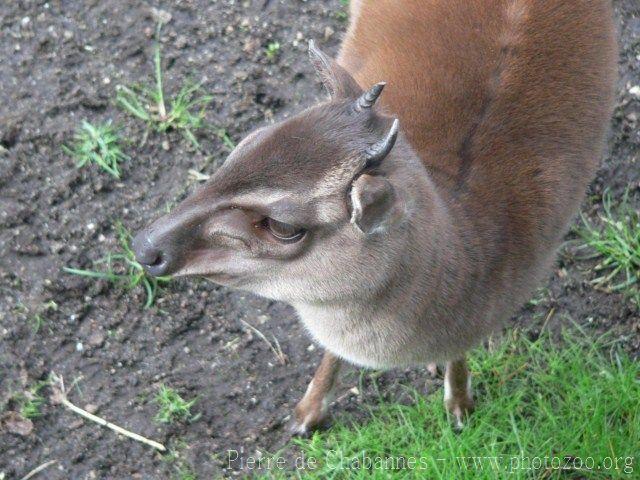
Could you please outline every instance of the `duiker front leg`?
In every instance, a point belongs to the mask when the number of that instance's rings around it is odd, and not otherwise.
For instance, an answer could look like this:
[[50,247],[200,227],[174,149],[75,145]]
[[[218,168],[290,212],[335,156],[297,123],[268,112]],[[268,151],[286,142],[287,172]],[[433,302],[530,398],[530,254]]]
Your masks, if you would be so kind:
[[294,412],[294,421],[291,428],[293,433],[299,435],[305,435],[316,429],[322,425],[326,419],[327,410],[329,406],[341,363],[340,359],[326,351],[315,373],[313,378],[308,387],[304,396],[296,406]]
[[464,357],[454,361],[447,362],[446,366],[444,382],[444,401],[447,409],[455,418],[456,426],[462,429],[464,416],[472,411],[474,407],[471,385],[471,377],[467,367],[466,359]]

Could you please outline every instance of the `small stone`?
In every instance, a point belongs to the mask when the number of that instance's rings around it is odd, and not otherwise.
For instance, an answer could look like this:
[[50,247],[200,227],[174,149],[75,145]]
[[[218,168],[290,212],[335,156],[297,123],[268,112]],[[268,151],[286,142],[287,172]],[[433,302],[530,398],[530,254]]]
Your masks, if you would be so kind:
[[246,38],[243,48],[243,52],[248,53],[246,54],[251,54],[258,48],[260,41],[256,38],[248,38],[247,40]]
[[90,346],[95,347],[99,347],[104,343],[105,339],[105,334],[103,330],[97,330],[90,335],[87,341]]
[[27,28],[31,21],[30,17],[26,16],[27,17],[23,17],[20,22],[22,28]]
[[186,48],[189,44],[189,42],[187,37],[183,35],[179,35],[175,41],[175,45],[177,49],[182,49]]
[[166,24],[171,21],[172,17],[171,13],[165,10],[155,8],[151,8],[151,14],[157,24],[158,23]]
[[164,150],[167,151],[170,149],[170,145],[168,141],[169,140],[164,140],[161,145]]
[[84,425],[84,421],[82,419],[78,419],[68,424],[68,428],[73,430],[81,427]]
[[324,40],[326,41],[332,37],[334,35],[335,31],[334,29],[329,26],[327,26],[324,31]]
[[63,35],[63,37],[67,40],[71,40],[74,36],[74,35],[73,31],[69,30],[64,30]]
[[307,351],[311,352],[315,351],[316,348],[314,344],[310,344],[307,348]]
[[97,405],[89,403],[84,406],[84,410],[92,414],[95,414],[98,410],[98,409]]
[[11,433],[22,436],[26,436],[30,434],[33,430],[33,424],[30,419],[25,419],[16,412],[8,412],[0,418],[0,427]]
[[84,346],[83,346],[82,342],[77,342],[75,347],[77,352],[82,352],[84,350]]
[[638,98],[640,98],[640,85],[635,85],[629,89],[629,93],[634,96]]
[[65,243],[61,242],[51,242],[50,247],[52,252],[58,254],[64,250],[66,246]]

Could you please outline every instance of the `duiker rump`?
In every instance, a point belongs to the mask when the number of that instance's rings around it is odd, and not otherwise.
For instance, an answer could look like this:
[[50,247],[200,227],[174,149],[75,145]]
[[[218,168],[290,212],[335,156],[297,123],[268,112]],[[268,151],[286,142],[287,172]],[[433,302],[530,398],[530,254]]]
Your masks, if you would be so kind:
[[597,168],[611,112],[617,53],[610,0],[351,0],[351,23],[336,61],[310,43],[310,58],[331,97],[281,123],[258,129],[243,140],[215,174],[200,190],[139,233],[133,242],[138,260],[151,275],[197,276],[292,304],[312,337],[327,351],[295,414],[294,432],[305,433],[322,424],[341,361],[378,369],[445,362],[445,404],[459,424],[474,405],[464,353],[502,325],[530,295],[553,261],[554,253]]

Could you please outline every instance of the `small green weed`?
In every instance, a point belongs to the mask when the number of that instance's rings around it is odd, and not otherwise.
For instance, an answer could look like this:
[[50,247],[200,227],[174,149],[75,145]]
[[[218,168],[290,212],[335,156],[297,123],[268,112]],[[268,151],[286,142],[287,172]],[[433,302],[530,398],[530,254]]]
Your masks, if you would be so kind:
[[227,131],[223,128],[216,129],[216,133],[219,138],[225,146],[226,147],[231,151],[235,149],[236,145],[230,137]]
[[266,46],[265,51],[266,58],[271,61],[275,59],[279,52],[281,48],[281,47],[280,43],[276,41],[272,41]]
[[197,480],[197,476],[188,462],[185,453],[189,448],[188,444],[183,439],[174,440],[169,450],[162,458],[163,461],[171,465],[174,472],[171,476],[171,480]]
[[603,199],[603,213],[600,217],[602,224],[599,228],[582,216],[583,228],[577,231],[585,242],[585,246],[589,247],[596,252],[591,256],[582,258],[602,258],[594,269],[600,275],[591,281],[595,286],[608,292],[623,291],[631,297],[636,304],[640,305],[640,291],[637,284],[640,280],[640,215],[630,207],[627,193],[617,208],[613,208],[610,194],[604,194]]
[[340,0],[340,5],[341,3],[342,8],[336,12],[335,13],[336,18],[342,22],[346,22],[347,21],[349,16],[348,12],[349,4],[349,0]]
[[121,223],[117,221],[116,230],[121,248],[120,252],[114,254],[110,253],[93,264],[104,265],[103,270],[86,270],[64,267],[63,270],[68,273],[81,276],[105,280],[121,286],[128,290],[132,289],[139,285],[144,287],[146,294],[146,300],[144,308],[148,308],[152,306],[157,296],[161,284],[170,282],[171,276],[155,277],[147,275],[143,268],[135,259],[135,255],[130,246],[132,238],[130,233]]
[[76,160],[78,169],[88,164],[93,163],[100,167],[116,178],[120,178],[121,174],[119,163],[123,161],[128,160],[128,156],[123,153],[119,145],[120,142],[118,130],[112,125],[111,120],[98,125],[94,125],[83,119],[80,126],[77,130],[74,136],[74,141],[71,146],[63,145],[63,151]]
[[[46,313],[58,310],[58,305],[54,300],[50,300],[39,305],[34,311],[19,301],[14,310],[15,313],[24,317],[29,323],[33,332],[37,334],[47,323]],[[51,328],[48,329],[51,333]]]
[[116,103],[125,111],[147,123],[148,127],[160,133],[164,133],[170,130],[179,130],[194,147],[199,148],[199,144],[195,136],[194,132],[204,127],[205,108],[212,100],[212,96],[202,94],[200,84],[187,83],[183,85],[176,96],[170,100],[168,108],[165,99],[161,62],[160,39],[160,24],[157,30],[154,58],[155,74],[155,86],[137,86],[129,87],[118,85],[117,90]]
[[173,478],[175,478],[175,480],[197,480],[197,476],[189,466],[181,465],[183,466],[178,467],[178,470],[176,474]]
[[186,401],[173,389],[162,384],[154,400],[159,406],[159,411],[155,418],[157,422],[164,423],[171,423],[176,420],[187,421],[195,421],[200,415],[192,415],[190,410],[197,400],[197,398]]
[[46,381],[36,383],[32,388],[19,395],[17,399],[19,407],[19,412],[22,417],[26,419],[34,419],[43,415],[41,409],[45,400],[39,393],[41,389],[50,383]]

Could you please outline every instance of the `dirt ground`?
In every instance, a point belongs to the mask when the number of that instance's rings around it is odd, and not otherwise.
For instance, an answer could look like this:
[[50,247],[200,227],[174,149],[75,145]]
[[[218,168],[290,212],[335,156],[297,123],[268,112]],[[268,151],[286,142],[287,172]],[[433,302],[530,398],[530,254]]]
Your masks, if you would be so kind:
[[[311,1],[259,0],[185,0],[173,2],[101,0],[79,1],[42,1],[18,0],[0,5],[0,320],[0,411],[17,408],[11,397],[55,371],[72,384],[70,399],[81,406],[92,404],[99,415],[133,431],[162,442],[180,452],[180,459],[173,462],[141,444],[122,438],[47,401],[30,434],[22,436],[0,430],[0,478],[19,478],[47,460],[58,460],[39,479],[166,479],[176,475],[177,464],[189,465],[202,479],[234,474],[227,467],[227,449],[243,450],[247,454],[276,451],[288,441],[287,417],[306,386],[321,352],[313,346],[289,307],[201,281],[179,280],[168,284],[154,307],[143,311],[143,289],[124,292],[107,284],[63,273],[62,267],[90,268],[93,261],[118,248],[114,225],[119,220],[133,232],[196,186],[188,173],[189,168],[210,174],[229,153],[214,133],[199,134],[202,151],[194,151],[179,133],[151,134],[144,147],[138,144],[145,126],[115,108],[115,86],[152,81],[153,36],[159,8],[172,17],[161,33],[166,91],[175,94],[187,77],[201,82],[214,99],[207,111],[208,123],[227,130],[235,142],[258,125],[290,115],[324,95],[306,58],[307,40],[313,38],[333,54],[347,25],[340,0]],[[575,260],[572,246],[563,249],[557,267],[537,305],[529,305],[513,320],[536,331],[553,311],[548,323],[553,328],[572,320],[595,332],[611,331],[636,359],[640,353],[640,323],[637,309],[621,296],[595,291],[589,284],[591,263]],[[615,0],[621,51],[618,97],[608,152],[583,210],[593,219],[599,214],[601,193],[608,187],[618,198],[628,186],[633,195],[640,190],[640,97],[629,90],[640,83],[640,5],[637,0]],[[111,118],[122,127],[130,160],[124,163],[120,182],[95,168],[78,169],[61,148],[83,118],[97,123]],[[158,410],[152,399],[161,382],[177,389],[185,398],[198,397],[193,410],[201,416],[194,422],[160,426],[151,420]],[[346,374],[334,410],[338,418],[359,418],[362,403],[376,396],[366,375],[357,393],[358,372]],[[426,382],[424,370],[382,373],[377,379],[384,397],[402,399],[402,385],[412,385],[430,392],[439,387],[439,380]],[[289,362],[282,366],[267,345],[245,322],[278,339]],[[36,333],[30,320],[51,300],[59,307],[43,312],[44,323]],[[282,46],[273,60],[266,57],[264,48],[274,40]]]

